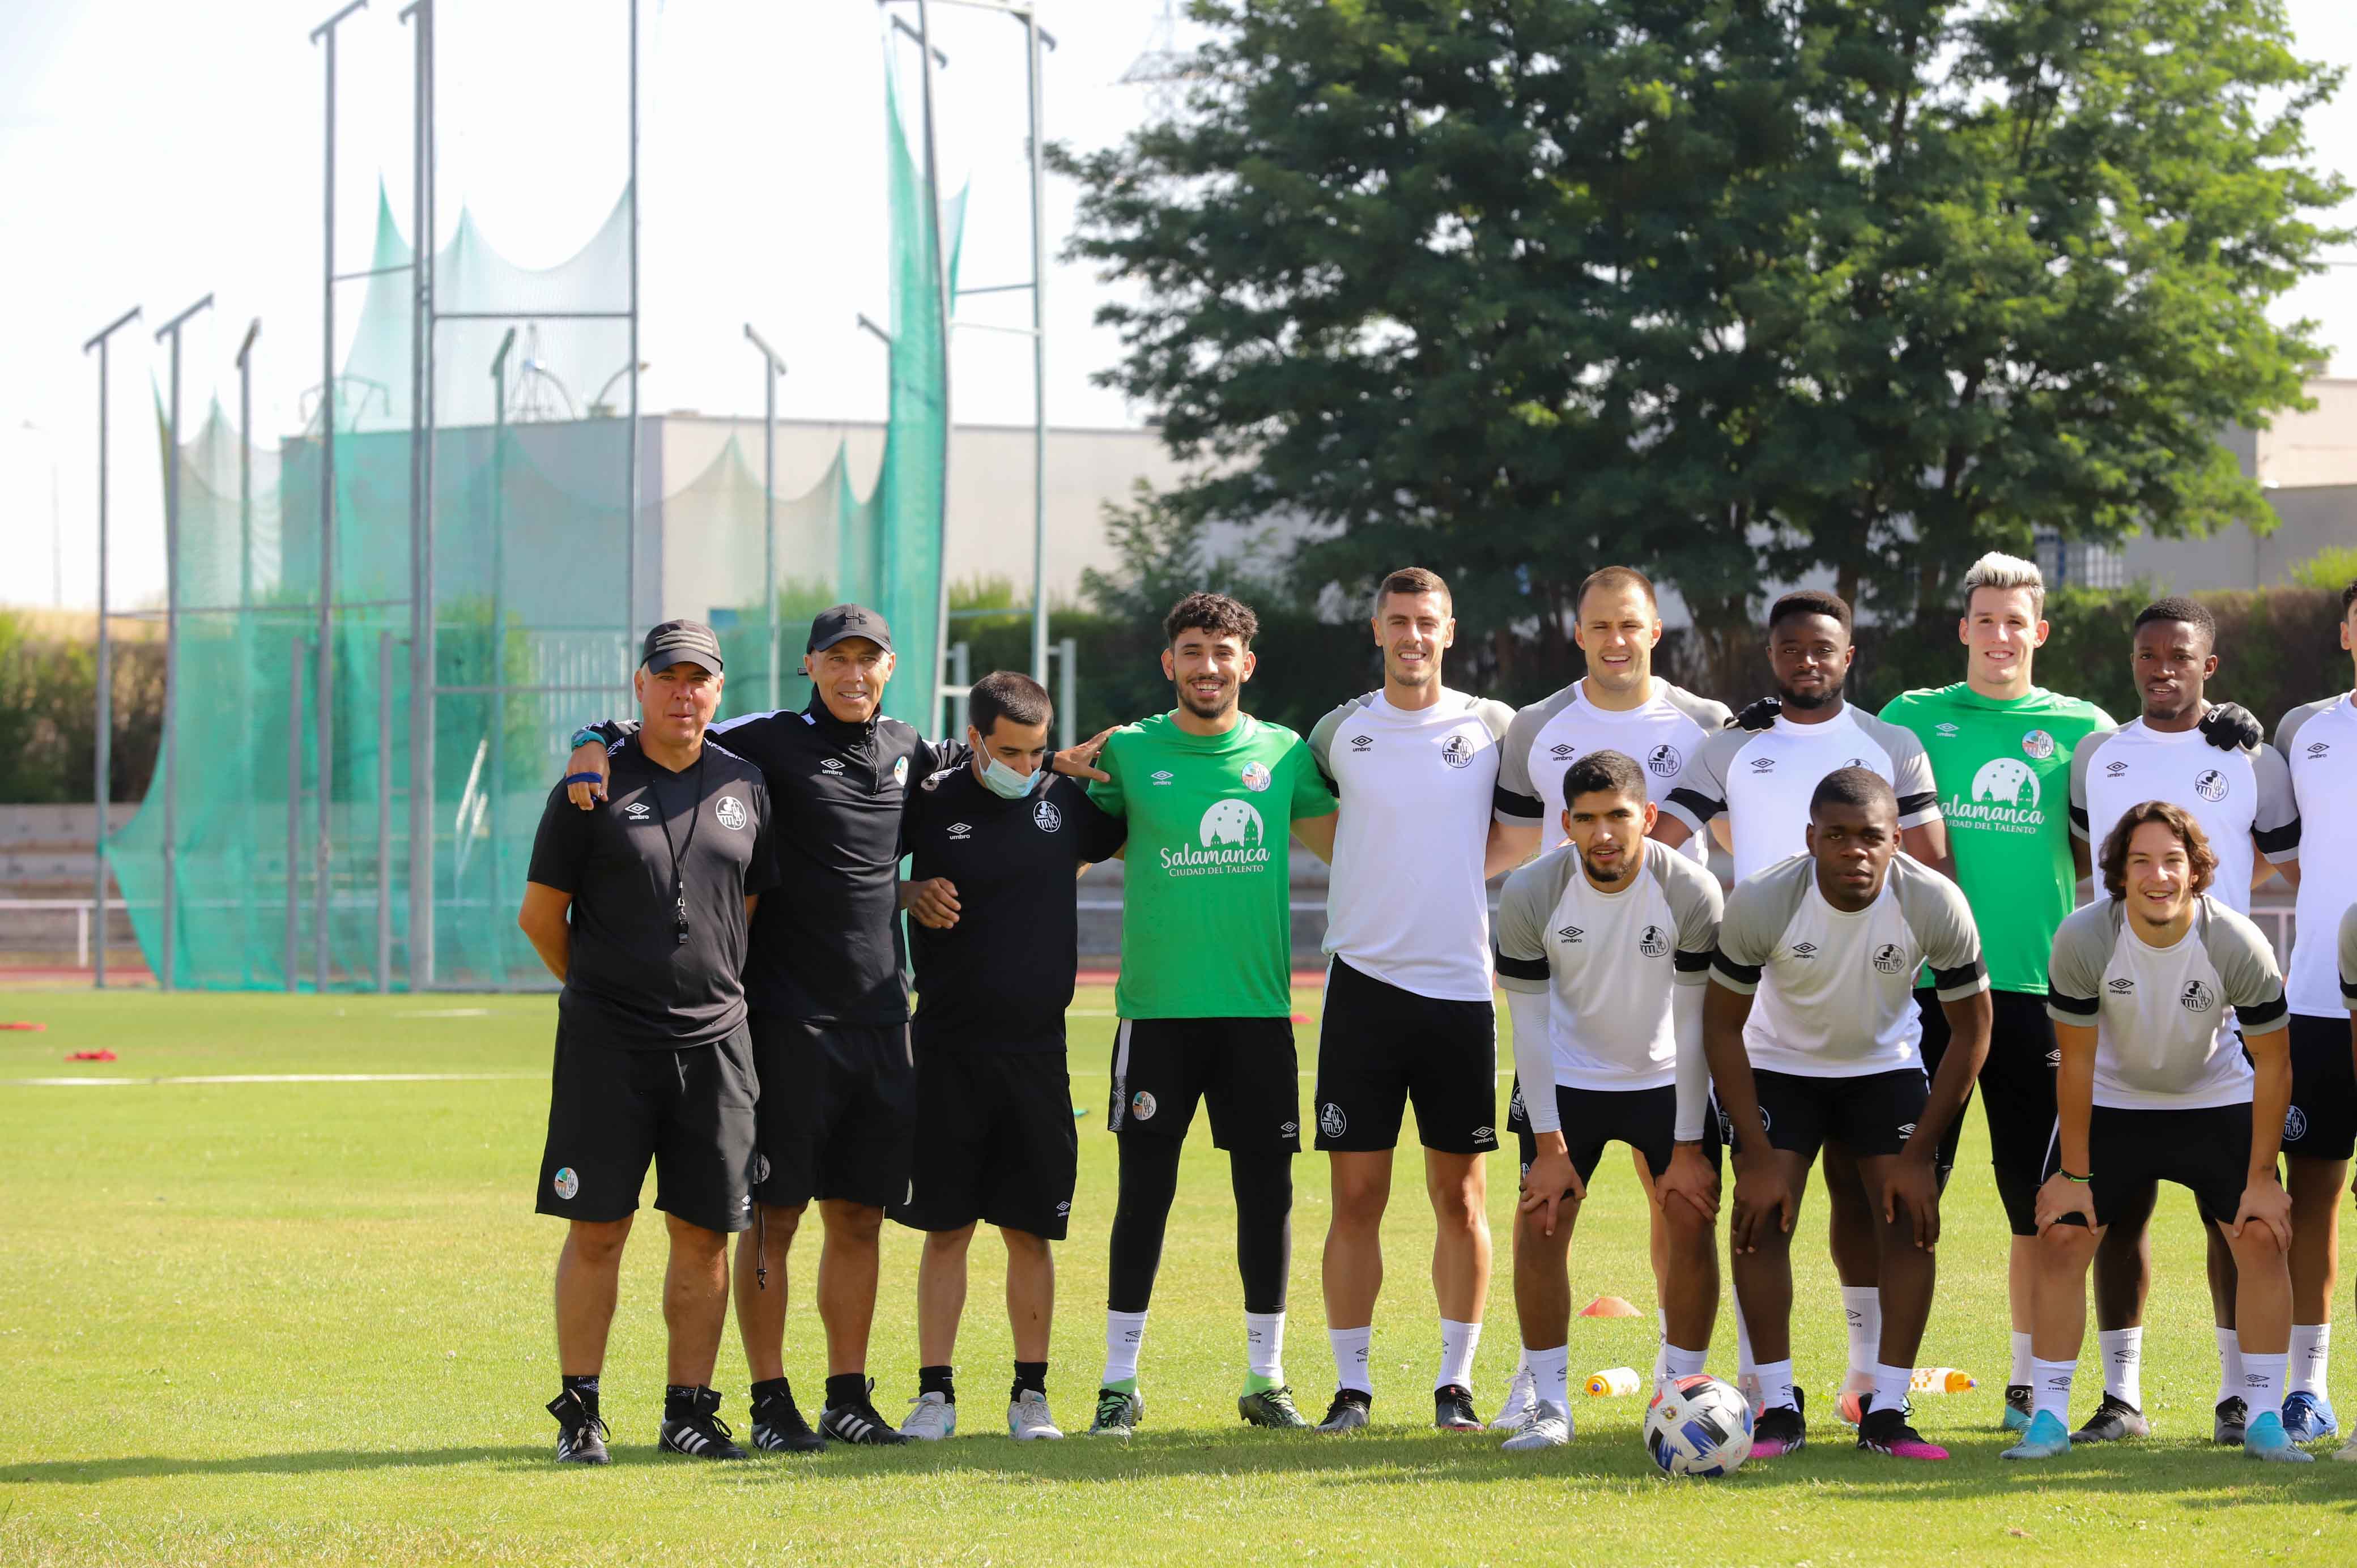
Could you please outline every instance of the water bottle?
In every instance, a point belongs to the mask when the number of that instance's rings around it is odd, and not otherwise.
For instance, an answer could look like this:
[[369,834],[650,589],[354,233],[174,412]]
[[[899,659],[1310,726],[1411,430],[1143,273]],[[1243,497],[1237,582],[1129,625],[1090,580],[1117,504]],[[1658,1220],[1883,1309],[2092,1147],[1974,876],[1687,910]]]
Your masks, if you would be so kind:
[[1633,1368],[1618,1367],[1599,1370],[1591,1374],[1586,1384],[1587,1393],[1594,1397],[1625,1396],[1636,1393],[1641,1385],[1640,1375]]
[[1937,1395],[1964,1392],[1976,1387],[1976,1380],[1962,1369],[1947,1367],[1918,1368],[1911,1373],[1910,1387],[1912,1393]]

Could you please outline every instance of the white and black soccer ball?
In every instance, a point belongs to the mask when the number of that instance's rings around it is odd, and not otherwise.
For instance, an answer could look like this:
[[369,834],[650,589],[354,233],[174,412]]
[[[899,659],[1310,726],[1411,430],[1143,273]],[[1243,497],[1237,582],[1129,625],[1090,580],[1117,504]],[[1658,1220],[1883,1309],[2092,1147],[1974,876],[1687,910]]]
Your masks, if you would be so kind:
[[1748,1402],[1733,1385],[1705,1373],[1666,1380],[1651,1403],[1641,1431],[1646,1449],[1661,1470],[1672,1476],[1717,1477],[1731,1474],[1748,1459],[1753,1442],[1753,1415]]

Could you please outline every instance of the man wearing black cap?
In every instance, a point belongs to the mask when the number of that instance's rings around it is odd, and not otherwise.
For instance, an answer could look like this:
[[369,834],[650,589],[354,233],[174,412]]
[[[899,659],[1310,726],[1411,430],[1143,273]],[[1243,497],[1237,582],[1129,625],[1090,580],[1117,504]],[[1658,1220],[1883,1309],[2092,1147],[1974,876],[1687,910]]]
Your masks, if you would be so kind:
[[[770,1174],[753,1191],[761,1224],[736,1253],[736,1305],[753,1383],[752,1441],[764,1450],[805,1451],[821,1445],[799,1413],[783,1370],[786,1257],[803,1208],[815,1197],[824,1230],[817,1294],[830,1365],[821,1433],[838,1441],[888,1445],[907,1440],[875,1412],[865,1365],[877,1288],[878,1235],[886,1207],[909,1197],[916,1097],[897,883],[906,789],[969,757],[963,744],[927,742],[909,725],[880,714],[880,701],[895,660],[885,618],[856,605],[840,605],[815,618],[802,666],[814,689],[803,709],[743,716],[716,727],[726,745],[760,768],[778,808],[780,896],[754,924],[746,976],[754,1058],[764,1086],[759,1138]],[[567,778],[572,801],[587,811],[603,796],[607,757],[628,729],[608,722],[576,734]],[[1092,772],[1097,741],[1059,756],[1059,770]]]
[[716,637],[700,623],[671,621],[649,633],[634,682],[642,721],[611,755],[610,810],[585,816],[552,789],[535,840],[519,924],[563,986],[547,1134],[537,1209],[570,1221],[555,1279],[561,1393],[548,1407],[560,1424],[559,1461],[607,1463],[598,1385],[623,1250],[651,1160],[671,1240],[663,1307],[671,1344],[661,1446],[696,1458],[741,1458],[711,1384],[727,1303],[726,1235],[750,1224],[758,1093],[741,975],[754,907],[775,879],[769,791],[758,769],[705,736],[724,684]]

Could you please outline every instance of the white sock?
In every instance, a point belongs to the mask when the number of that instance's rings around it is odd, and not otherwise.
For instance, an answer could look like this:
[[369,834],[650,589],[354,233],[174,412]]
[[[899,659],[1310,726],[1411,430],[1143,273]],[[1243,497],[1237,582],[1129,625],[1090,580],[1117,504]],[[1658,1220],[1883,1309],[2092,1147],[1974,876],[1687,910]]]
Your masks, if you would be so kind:
[[2288,1391],[2309,1391],[2321,1400],[2329,1400],[2329,1368],[2330,1323],[2313,1325],[2294,1325],[2291,1329],[2288,1370]]
[[1738,1378],[1758,1378],[1760,1370],[1752,1348],[1739,1299],[1735,1302],[1735,1316],[1738,1343]]
[[1764,1409],[1795,1408],[1792,1364],[1790,1359],[1771,1363],[1762,1363],[1758,1368],[1764,1401]]
[[1657,1349],[1652,1373],[1652,1384],[1657,1388],[1670,1373],[1668,1358],[1669,1347],[1665,1309],[1657,1307]]
[[2142,1326],[2098,1331],[2106,1393],[2141,1411],[2140,1385]]
[[1530,1359],[1530,1353],[1527,1348],[1518,1346],[1518,1354],[1515,1368],[1514,1378],[1519,1379],[1530,1376],[1532,1372],[1532,1364]]
[[1106,1361],[1101,1386],[1110,1386],[1135,1379],[1137,1374],[1137,1364],[1147,1316],[1146,1312],[1128,1313],[1108,1311],[1106,1329]]
[[2069,1407],[2072,1386],[2075,1373],[2075,1361],[2052,1361],[2032,1359],[2030,1381],[2034,1412],[2052,1413],[2068,1430],[2070,1424]]
[[1848,1322],[1848,1374],[1854,1378],[1868,1373],[1878,1364],[1880,1319],[1878,1286],[1842,1286],[1840,1291]]
[[2011,1361],[2008,1383],[2014,1386],[2026,1386],[2031,1383],[2031,1369],[2033,1359],[2031,1333],[2016,1330],[2011,1333]]
[[1254,1377],[1265,1378],[1278,1384],[1283,1384],[1282,1359],[1286,1314],[1280,1311],[1269,1314],[1245,1313],[1248,1372]]
[[1707,1349],[1685,1349],[1664,1342],[1663,1353],[1665,1375],[1673,1379],[1693,1376],[1703,1372],[1707,1355]]
[[2244,1397],[2242,1359],[2236,1330],[2213,1325],[2221,1371],[2220,1390],[2216,1402],[2222,1403],[2230,1398]]
[[1329,1338],[1336,1368],[1337,1389],[1355,1390],[1372,1395],[1370,1367],[1372,1329],[1370,1326],[1354,1329],[1329,1329]]
[[1534,1377],[1535,1398],[1551,1402],[1568,1411],[1568,1348],[1566,1345],[1543,1349],[1525,1349],[1524,1354]]
[[1913,1369],[1910,1368],[1895,1368],[1878,1361],[1873,1364],[1871,1372],[1874,1381],[1871,1410],[1877,1411],[1903,1411],[1906,1407]]
[[1453,1385],[1470,1390],[1470,1372],[1481,1329],[1480,1323],[1465,1323],[1444,1319],[1440,1323],[1442,1348],[1439,1368],[1434,1388]]
[[2245,1401],[2249,1418],[2254,1419],[2265,1412],[2278,1411],[2283,1401],[2287,1356],[2281,1354],[2266,1355],[2243,1351],[2240,1356],[2243,1388],[2241,1391]]

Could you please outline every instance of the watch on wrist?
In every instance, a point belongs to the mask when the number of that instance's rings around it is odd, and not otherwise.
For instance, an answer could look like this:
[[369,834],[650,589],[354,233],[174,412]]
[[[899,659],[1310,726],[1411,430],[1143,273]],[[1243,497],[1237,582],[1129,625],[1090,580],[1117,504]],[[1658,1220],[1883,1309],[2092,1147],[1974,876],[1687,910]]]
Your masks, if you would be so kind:
[[594,727],[584,726],[574,733],[570,739],[568,749],[576,749],[587,745],[596,745],[603,748],[606,743],[603,735]]

